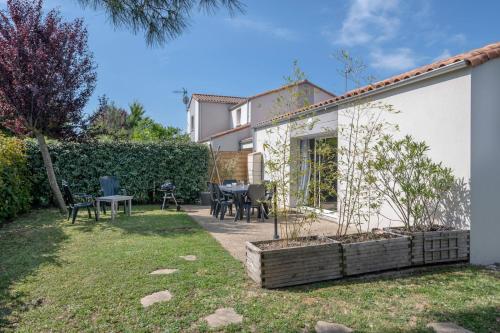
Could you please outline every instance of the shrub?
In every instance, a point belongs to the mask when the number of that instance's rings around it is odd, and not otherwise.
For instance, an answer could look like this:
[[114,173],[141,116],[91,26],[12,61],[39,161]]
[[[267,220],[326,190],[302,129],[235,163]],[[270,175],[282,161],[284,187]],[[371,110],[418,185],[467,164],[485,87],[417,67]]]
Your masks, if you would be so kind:
[[18,214],[28,210],[31,202],[30,189],[29,174],[27,166],[27,161],[25,153],[25,146],[22,140],[6,136],[0,133],[0,225],[6,221],[10,220]]
[[451,169],[445,167],[440,163],[435,163],[427,155],[430,147],[424,142],[418,142],[408,135],[398,141],[387,135],[375,146],[376,160],[372,165],[375,170],[375,177],[374,182],[393,210],[407,230],[423,230],[432,228],[434,224],[438,222],[438,217],[442,208],[442,204],[455,182]]
[[[99,176],[111,175],[119,177],[121,187],[126,189],[127,193],[134,196],[134,201],[141,203],[148,202],[159,198],[158,185],[168,179],[172,180],[177,186],[176,197],[192,203],[197,197],[199,192],[205,185],[207,170],[208,152],[205,146],[197,144],[176,142],[154,143],[104,142],[72,143],[50,142],[49,148],[58,182],[65,180],[69,182],[73,192],[84,192],[89,194],[98,195],[100,187],[99,182]],[[33,197],[35,205],[47,205],[52,199],[41,155],[35,143],[30,141],[28,145],[28,152],[30,169],[33,175],[34,191]]]

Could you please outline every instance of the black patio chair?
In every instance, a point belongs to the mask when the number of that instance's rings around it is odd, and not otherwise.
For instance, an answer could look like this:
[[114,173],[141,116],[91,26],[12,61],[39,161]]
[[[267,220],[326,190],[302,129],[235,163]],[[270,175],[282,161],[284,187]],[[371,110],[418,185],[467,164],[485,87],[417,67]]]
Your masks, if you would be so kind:
[[216,218],[220,215],[220,220],[223,220],[228,208],[229,208],[229,212],[231,216],[232,214],[232,207],[234,203],[233,199],[223,193],[218,184],[212,183],[212,187],[214,192],[215,192],[216,201],[215,210],[215,214],[214,214]]
[[[126,189],[120,187],[120,182],[116,176],[104,176],[99,178],[100,186],[101,186],[100,193],[103,196],[123,195],[127,195]],[[101,206],[104,214],[106,214],[106,205],[111,203],[102,202]],[[125,202],[118,203],[118,210],[120,204],[124,205],[123,206],[124,213],[126,213],[126,206]]]
[[268,210],[267,206],[268,200],[268,196],[266,192],[266,187],[262,184],[251,184],[248,188],[245,198],[245,203],[244,203],[247,216],[247,222],[250,222],[250,218],[251,212],[254,208],[258,208],[258,217],[264,222],[264,218],[268,219]]
[[216,207],[217,203],[217,197],[214,188],[213,183],[209,182],[207,182],[208,190],[210,194],[210,215],[214,215],[215,216]]
[[72,193],[67,182],[63,180],[62,182],[63,196],[66,204],[68,208],[68,221],[71,216],[72,218],[72,224],[74,224],[77,215],[80,208],[87,208],[88,212],[89,218],[91,218],[91,207],[94,211],[95,217],[97,221],[97,212],[94,204],[94,200],[93,196],[86,194],[80,193],[72,194]]

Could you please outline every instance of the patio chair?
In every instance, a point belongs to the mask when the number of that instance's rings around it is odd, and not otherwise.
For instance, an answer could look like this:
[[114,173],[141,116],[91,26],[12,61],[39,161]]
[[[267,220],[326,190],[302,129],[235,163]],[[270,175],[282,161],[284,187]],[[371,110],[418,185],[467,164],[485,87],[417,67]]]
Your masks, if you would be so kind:
[[[100,192],[102,196],[125,195],[127,195],[126,190],[120,187],[119,179],[115,176],[104,176],[99,178],[101,188]],[[106,214],[105,206],[110,203],[103,203],[101,206],[104,214]],[[123,201],[122,206],[123,204],[124,213],[126,213],[126,205]],[[119,209],[120,202],[117,208]]]
[[87,208],[88,212],[89,218],[91,218],[91,208],[93,208],[96,220],[97,220],[97,212],[94,204],[94,200],[93,196],[86,194],[79,193],[73,194],[72,193],[67,182],[63,180],[62,183],[63,196],[66,204],[68,208],[68,221],[71,216],[72,218],[72,224],[74,224],[77,215],[80,208]]
[[268,214],[267,207],[268,197],[266,193],[266,187],[262,184],[251,184],[248,188],[245,199],[245,203],[244,203],[247,215],[247,222],[250,222],[251,209],[253,211],[254,207],[258,209],[258,217],[260,217],[261,221],[264,221],[264,218],[268,218]]
[[224,217],[228,208],[229,208],[230,213],[232,216],[232,207],[234,203],[233,199],[229,198],[228,196],[223,193],[218,184],[212,183],[212,187],[214,192],[215,192],[216,201],[215,210],[215,214],[214,214],[216,218],[218,217],[220,212],[220,220],[224,220]]
[[209,182],[207,182],[208,188],[208,190],[210,194],[210,215],[214,215],[215,216],[216,207],[217,203],[217,197],[214,188],[213,183]]
[[234,183],[236,183],[238,182],[234,179],[227,179],[223,180],[223,185],[230,185]]

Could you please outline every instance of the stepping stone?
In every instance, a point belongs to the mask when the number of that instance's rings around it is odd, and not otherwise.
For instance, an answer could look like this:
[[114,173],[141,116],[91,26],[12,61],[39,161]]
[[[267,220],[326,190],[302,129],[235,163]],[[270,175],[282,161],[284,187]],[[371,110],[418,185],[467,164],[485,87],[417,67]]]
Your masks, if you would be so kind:
[[434,332],[439,333],[473,333],[473,332],[462,327],[457,325],[457,324],[450,322],[437,322],[433,323],[430,323],[426,326],[434,331]]
[[197,257],[194,255],[188,255],[184,256],[180,256],[180,258],[182,258],[186,260],[187,261],[193,261],[197,260]]
[[208,324],[210,328],[215,328],[232,324],[236,324],[241,323],[243,319],[243,315],[238,315],[233,308],[219,308],[212,314],[204,318],[204,319]]
[[347,333],[352,332],[354,331],[350,328],[341,324],[325,322],[326,321],[318,321],[315,327],[315,331],[318,333]]
[[159,269],[150,273],[150,275],[165,275],[174,273],[178,271],[178,269]]
[[162,291],[151,294],[142,298],[140,302],[145,308],[148,307],[153,304],[158,302],[162,302],[171,300],[172,296],[172,294],[167,290],[163,291]]

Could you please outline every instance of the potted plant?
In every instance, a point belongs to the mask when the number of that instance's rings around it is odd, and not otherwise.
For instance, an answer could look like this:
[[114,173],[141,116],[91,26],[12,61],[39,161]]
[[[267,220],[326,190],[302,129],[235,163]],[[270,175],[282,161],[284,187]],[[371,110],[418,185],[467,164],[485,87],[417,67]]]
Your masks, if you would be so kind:
[[[402,235],[411,236],[411,265],[419,265],[458,261],[465,261],[469,259],[469,230],[461,229],[465,223],[457,224],[458,218],[454,215],[448,214],[449,209],[455,211],[458,201],[454,196],[461,191],[460,197],[467,197],[468,186],[455,179],[450,169],[432,161],[426,154],[429,148],[424,142],[416,142],[411,136],[407,136],[400,140],[396,140],[389,136],[385,136],[377,145],[375,149],[377,157],[373,165],[377,179],[376,186],[393,209],[395,214],[403,225],[399,227],[388,228],[387,230]],[[469,216],[466,210],[462,216]]]
[[[292,140],[291,133],[297,134],[314,125],[315,121],[289,120],[268,129],[267,140],[264,144],[264,164],[270,185],[274,190],[273,197],[274,203],[272,212],[280,221],[280,239],[251,242],[246,242],[246,267],[249,277],[263,287],[272,288],[288,286],[338,278],[342,277],[341,268],[341,249],[339,243],[327,237],[315,236],[310,235],[311,225],[317,221],[319,215],[315,211],[306,209],[308,197],[298,182],[303,179],[307,171],[305,166],[310,164],[308,158],[304,161],[305,154],[301,154],[296,142]],[[289,87],[276,101],[274,106],[279,113],[294,111],[307,104],[306,93],[296,85],[304,79],[303,73],[295,65],[294,79],[287,79]]]

